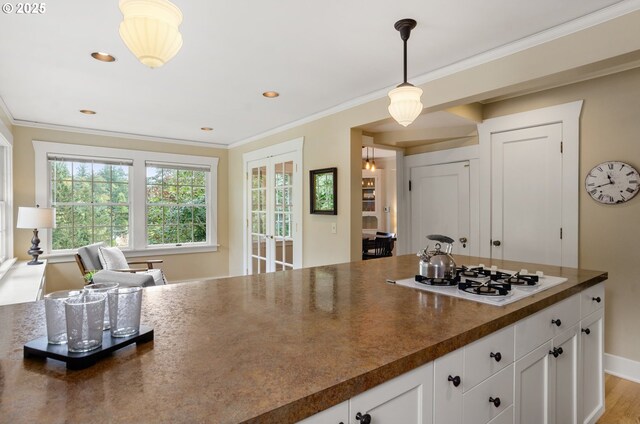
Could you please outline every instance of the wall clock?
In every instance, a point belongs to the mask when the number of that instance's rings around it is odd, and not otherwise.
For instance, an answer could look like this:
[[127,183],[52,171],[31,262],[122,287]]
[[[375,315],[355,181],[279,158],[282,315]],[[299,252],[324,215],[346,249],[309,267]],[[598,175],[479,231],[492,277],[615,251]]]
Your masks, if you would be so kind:
[[626,163],[618,161],[607,161],[596,165],[587,175],[585,179],[585,188],[592,198],[597,201],[604,204],[613,204],[626,202],[633,198],[640,190],[640,174],[634,167]]

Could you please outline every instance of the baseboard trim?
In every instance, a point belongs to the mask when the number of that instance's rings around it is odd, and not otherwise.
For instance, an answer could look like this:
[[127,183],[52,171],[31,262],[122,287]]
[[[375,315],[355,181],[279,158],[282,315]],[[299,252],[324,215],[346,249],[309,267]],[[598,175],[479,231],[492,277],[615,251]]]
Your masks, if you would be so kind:
[[638,383],[640,383],[640,362],[610,354],[604,353],[604,365],[605,373],[621,378]]

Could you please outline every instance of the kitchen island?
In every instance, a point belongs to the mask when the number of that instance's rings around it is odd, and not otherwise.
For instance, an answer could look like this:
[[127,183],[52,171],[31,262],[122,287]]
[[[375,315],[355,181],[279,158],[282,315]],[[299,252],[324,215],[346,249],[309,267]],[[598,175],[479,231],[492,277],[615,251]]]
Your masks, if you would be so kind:
[[348,400],[376,386],[440,358],[586,290],[607,279],[607,274],[602,272],[455,256],[458,265],[483,263],[505,269],[528,269],[566,278],[565,283],[506,306],[497,307],[385,283],[385,279],[411,278],[418,268],[418,257],[411,255],[289,271],[146,288],[144,292],[142,323],[155,327],[154,342],[128,347],[84,370],[72,371],[56,360],[22,359],[22,347],[25,342],[46,334],[43,302],[0,307],[0,422],[201,422],[224,423],[293,423]]

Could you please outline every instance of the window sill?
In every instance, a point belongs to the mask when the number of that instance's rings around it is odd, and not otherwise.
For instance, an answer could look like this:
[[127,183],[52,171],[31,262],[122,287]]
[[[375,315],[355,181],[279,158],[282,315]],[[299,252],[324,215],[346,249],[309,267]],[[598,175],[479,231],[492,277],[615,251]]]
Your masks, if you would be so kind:
[[[207,245],[205,246],[177,247],[159,247],[140,250],[127,250],[123,252],[127,258],[148,257],[168,255],[184,254],[208,252],[216,252],[221,245]],[[75,262],[75,252],[67,252],[65,253],[59,253],[43,255],[40,257],[47,259],[49,264],[72,262]]]

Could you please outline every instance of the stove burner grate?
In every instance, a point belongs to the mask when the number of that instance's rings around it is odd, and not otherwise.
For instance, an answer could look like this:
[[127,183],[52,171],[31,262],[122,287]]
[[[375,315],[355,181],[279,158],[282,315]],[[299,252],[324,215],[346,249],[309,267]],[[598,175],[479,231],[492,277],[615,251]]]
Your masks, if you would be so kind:
[[452,287],[457,286],[460,280],[458,276],[451,278],[431,278],[425,277],[421,275],[415,275],[415,281],[422,284],[433,286],[448,287]]
[[460,282],[458,285],[458,289],[467,293],[483,296],[503,297],[508,295],[511,289],[511,285],[509,283],[487,282],[488,283],[468,282]]

